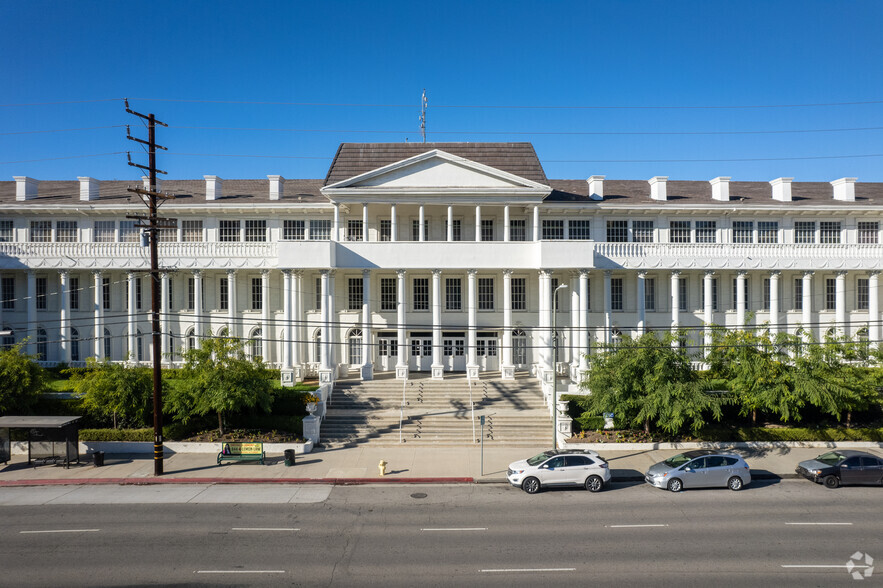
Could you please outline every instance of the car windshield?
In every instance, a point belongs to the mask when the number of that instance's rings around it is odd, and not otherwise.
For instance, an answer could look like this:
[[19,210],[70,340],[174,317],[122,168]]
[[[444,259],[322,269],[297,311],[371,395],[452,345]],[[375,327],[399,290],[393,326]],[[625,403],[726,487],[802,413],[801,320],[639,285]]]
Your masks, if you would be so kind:
[[555,454],[549,451],[537,455],[532,457],[527,460],[527,462],[530,466],[534,466],[538,465],[553,456]]
[[844,455],[834,452],[830,452],[825,454],[824,454],[817,457],[816,460],[823,463],[827,465],[835,465],[839,462],[844,459]]
[[663,463],[671,468],[675,468],[689,462],[692,458],[688,457],[684,454],[678,454],[664,461]]

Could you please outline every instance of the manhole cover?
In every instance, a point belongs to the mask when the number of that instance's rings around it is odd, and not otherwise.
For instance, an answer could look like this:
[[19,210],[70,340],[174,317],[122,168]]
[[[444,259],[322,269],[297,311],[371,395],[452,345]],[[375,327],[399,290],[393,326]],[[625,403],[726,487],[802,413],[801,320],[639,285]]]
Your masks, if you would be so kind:
[[418,499],[422,499],[427,497],[427,493],[417,492],[419,493],[414,493],[410,495],[411,498]]

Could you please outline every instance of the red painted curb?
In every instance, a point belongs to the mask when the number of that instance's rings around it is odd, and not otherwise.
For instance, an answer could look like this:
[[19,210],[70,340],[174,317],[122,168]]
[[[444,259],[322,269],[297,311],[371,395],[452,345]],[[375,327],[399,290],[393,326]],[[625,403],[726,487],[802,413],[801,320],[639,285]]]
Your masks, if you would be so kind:
[[150,485],[173,484],[317,484],[344,485],[385,484],[460,484],[475,483],[474,478],[468,477],[436,478],[379,478],[276,478],[272,479],[264,478],[115,478],[23,480],[14,480],[0,481],[0,487],[54,486],[59,485]]

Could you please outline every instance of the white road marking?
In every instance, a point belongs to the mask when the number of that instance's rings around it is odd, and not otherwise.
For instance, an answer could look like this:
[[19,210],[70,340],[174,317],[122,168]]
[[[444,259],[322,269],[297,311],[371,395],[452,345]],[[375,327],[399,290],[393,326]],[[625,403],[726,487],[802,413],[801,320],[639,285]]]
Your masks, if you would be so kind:
[[288,532],[295,531],[299,531],[299,528],[233,528],[230,530],[237,531],[284,531]]
[[575,568],[547,568],[525,569],[516,569],[483,569],[479,572],[486,573],[510,573],[533,572],[552,572],[575,571]]
[[486,531],[488,528],[421,528],[421,531]]
[[785,525],[816,525],[839,526],[850,526],[854,524],[850,522],[786,522]]
[[55,530],[38,530],[20,531],[20,534],[30,534],[53,533],[68,533],[91,532],[99,532],[101,529],[59,529]]
[[629,524],[625,525],[605,525],[605,527],[610,528],[632,528],[655,527],[668,527],[668,524]]
[[[849,567],[845,564],[791,564],[787,565],[781,565],[782,568],[845,568]],[[856,565],[851,566],[854,568],[867,568],[872,566],[862,565]]]
[[194,573],[201,574],[282,574],[287,572],[284,570],[199,570]]

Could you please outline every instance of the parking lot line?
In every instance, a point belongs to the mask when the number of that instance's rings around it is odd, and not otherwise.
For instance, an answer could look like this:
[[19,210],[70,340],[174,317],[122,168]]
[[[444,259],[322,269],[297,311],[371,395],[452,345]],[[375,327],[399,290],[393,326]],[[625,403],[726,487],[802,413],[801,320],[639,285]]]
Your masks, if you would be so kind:
[[58,529],[54,530],[34,530],[20,531],[20,534],[31,534],[54,533],[69,533],[92,532],[99,532],[101,529]]

